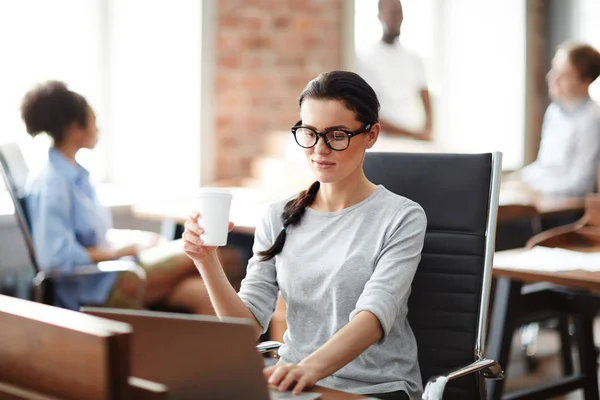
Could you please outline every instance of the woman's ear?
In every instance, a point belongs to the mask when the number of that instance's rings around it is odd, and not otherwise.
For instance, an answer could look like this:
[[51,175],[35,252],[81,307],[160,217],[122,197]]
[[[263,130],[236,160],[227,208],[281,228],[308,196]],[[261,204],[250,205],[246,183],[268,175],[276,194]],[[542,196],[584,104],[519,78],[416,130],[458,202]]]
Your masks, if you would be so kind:
[[82,133],[85,133],[85,127],[81,127],[81,126],[78,122],[74,121],[73,121],[67,125],[64,132],[63,140],[79,140],[82,135]]
[[376,142],[378,138],[381,128],[381,126],[378,122],[371,127],[370,131],[366,134],[367,136],[367,140],[365,143],[365,148],[368,149],[372,148],[373,146]]

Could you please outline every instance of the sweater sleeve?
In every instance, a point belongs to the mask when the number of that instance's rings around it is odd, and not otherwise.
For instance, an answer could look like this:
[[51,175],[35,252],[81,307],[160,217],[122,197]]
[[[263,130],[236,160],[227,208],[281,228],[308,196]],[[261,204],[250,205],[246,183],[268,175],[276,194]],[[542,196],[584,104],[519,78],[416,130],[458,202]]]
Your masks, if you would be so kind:
[[253,248],[253,256],[249,261],[247,268],[246,275],[242,282],[238,295],[255,317],[263,329],[263,333],[267,331],[272,316],[274,312],[279,291],[279,287],[277,281],[276,262],[276,258],[266,261],[262,261],[258,253],[271,247],[274,242],[276,236],[273,231],[271,221],[272,213],[271,206],[256,229]]
[[358,300],[355,308],[350,315],[350,320],[361,311],[368,311],[372,313],[378,318],[384,333],[381,342],[386,339],[403,306],[407,304],[413,279],[420,261],[426,228],[426,217],[422,208],[417,203],[411,203],[397,214],[396,219],[377,259],[373,274],[366,284],[363,291]]

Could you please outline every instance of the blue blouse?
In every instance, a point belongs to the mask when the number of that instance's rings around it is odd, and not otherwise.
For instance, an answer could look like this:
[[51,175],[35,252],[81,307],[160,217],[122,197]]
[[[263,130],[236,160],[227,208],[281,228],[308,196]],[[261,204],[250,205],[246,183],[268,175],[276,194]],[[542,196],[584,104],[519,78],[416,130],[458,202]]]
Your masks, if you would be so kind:
[[[26,204],[37,260],[42,270],[72,271],[76,266],[92,264],[86,248],[99,247],[107,247],[106,234],[112,223],[109,211],[100,204],[96,192],[89,179],[89,172],[79,164],[73,164],[58,150],[50,148],[48,162],[41,172],[28,182],[26,193]],[[55,287],[58,305],[75,310],[85,304],[102,304],[106,302],[109,293],[117,278],[117,273],[104,274],[57,280]]]

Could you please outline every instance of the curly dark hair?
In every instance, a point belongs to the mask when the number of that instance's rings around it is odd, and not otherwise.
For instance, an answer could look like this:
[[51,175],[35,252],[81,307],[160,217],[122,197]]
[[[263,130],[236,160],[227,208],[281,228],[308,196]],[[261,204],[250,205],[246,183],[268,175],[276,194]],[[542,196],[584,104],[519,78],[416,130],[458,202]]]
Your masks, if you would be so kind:
[[47,133],[53,139],[56,144],[60,143],[64,138],[67,127],[74,122],[83,127],[87,127],[87,122],[88,104],[86,99],[79,94],[68,89],[65,83],[58,81],[48,81],[37,85],[25,94],[21,104],[21,116],[26,126],[27,132],[33,137],[43,132]]

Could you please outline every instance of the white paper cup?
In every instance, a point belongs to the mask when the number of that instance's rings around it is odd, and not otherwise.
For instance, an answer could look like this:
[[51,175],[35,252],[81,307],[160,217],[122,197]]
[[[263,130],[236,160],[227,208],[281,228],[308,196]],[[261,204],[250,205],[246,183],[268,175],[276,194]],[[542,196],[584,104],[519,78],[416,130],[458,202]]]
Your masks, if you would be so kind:
[[198,221],[199,226],[205,231],[200,237],[206,246],[224,246],[227,244],[229,217],[232,195],[228,190],[216,188],[204,188],[199,191],[196,202],[197,206],[197,210],[200,214]]

